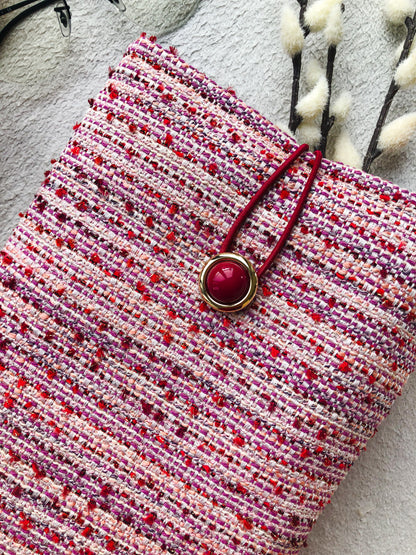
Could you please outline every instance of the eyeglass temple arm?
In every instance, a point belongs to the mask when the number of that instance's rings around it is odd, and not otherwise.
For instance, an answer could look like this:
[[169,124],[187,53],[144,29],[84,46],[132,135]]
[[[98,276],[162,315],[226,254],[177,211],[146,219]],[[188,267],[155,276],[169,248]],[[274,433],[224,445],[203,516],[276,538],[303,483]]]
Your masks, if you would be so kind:
[[121,12],[127,11],[126,10],[126,8],[123,2],[123,0],[108,0]]

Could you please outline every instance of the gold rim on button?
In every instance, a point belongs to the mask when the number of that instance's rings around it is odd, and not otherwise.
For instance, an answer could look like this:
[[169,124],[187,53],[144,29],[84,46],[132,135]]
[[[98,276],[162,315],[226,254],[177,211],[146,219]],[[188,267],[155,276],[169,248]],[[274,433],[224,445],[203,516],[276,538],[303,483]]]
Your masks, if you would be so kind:
[[[212,308],[224,312],[235,312],[246,308],[253,300],[256,294],[258,285],[258,278],[255,270],[250,261],[241,255],[227,252],[216,255],[207,262],[200,273],[199,278],[199,286],[202,297]],[[250,284],[246,295],[241,299],[231,304],[224,304],[217,301],[212,297],[207,289],[206,282],[209,271],[219,262],[229,260],[234,261],[247,270]]]

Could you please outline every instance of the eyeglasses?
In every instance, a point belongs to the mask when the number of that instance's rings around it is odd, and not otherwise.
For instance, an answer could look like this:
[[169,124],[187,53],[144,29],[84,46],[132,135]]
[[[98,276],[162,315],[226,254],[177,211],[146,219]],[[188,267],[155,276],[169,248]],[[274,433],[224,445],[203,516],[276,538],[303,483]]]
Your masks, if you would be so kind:
[[[55,0],[22,0],[22,1],[7,7],[0,10],[0,17],[13,12],[22,8],[26,8],[8,22],[2,29],[0,32],[0,43],[4,38],[17,23],[34,13],[55,3],[54,11],[56,14],[61,32],[64,37],[68,37],[71,32],[71,13],[70,8],[66,0],[60,0],[57,4]],[[125,7],[122,0],[108,0],[121,12],[125,11]]]

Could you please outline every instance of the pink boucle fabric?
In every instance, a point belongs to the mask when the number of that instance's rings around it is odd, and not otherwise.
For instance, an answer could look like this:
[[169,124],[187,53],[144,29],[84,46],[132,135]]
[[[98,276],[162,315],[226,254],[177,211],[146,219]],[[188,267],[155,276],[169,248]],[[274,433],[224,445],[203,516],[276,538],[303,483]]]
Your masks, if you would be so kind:
[[[170,52],[144,38],[131,45],[102,92],[97,96],[60,158],[54,162],[34,200],[2,251],[0,330],[0,475],[0,549],[3,554],[199,554],[297,554],[317,517],[388,411],[416,364],[415,307],[416,194],[341,164],[324,160],[300,218],[287,243],[270,270],[262,276],[256,301],[243,312],[225,315],[208,307],[199,297],[198,278],[202,265],[217,252],[235,218],[258,188],[296,147],[294,141],[248,106]],[[292,213],[313,164],[313,154],[307,152],[260,203],[237,235],[233,250],[249,258],[257,268],[265,260]]]

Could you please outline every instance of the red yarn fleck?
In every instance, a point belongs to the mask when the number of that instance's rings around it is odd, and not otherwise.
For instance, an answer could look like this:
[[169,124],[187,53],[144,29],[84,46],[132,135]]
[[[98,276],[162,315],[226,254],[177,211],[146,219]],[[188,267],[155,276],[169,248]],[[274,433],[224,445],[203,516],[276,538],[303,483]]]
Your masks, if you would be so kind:
[[112,492],[111,486],[110,486],[106,484],[101,488],[100,495],[106,497],[113,493]]
[[26,385],[27,385],[27,380],[25,378],[21,377],[20,377],[17,384],[18,388],[22,388],[23,387]]
[[55,191],[55,195],[61,198],[65,197],[67,194],[67,190],[65,188],[61,187]]
[[130,201],[126,201],[125,204],[125,208],[128,213],[131,214],[134,212],[134,206],[132,202]]
[[57,374],[55,370],[53,369],[49,369],[47,372],[47,378],[52,381],[56,376]]
[[31,520],[27,518],[23,518],[20,523],[20,525],[23,531],[26,531],[32,528],[33,528],[33,524]]
[[68,497],[68,496],[71,491],[71,489],[68,485],[64,485],[62,492],[62,494],[61,494],[64,499]]
[[87,211],[88,207],[88,203],[86,200],[82,200],[76,203],[75,202],[75,206],[79,211],[83,212]]
[[319,430],[316,436],[318,440],[325,440],[327,438],[328,434],[327,430],[323,428]]
[[194,405],[191,405],[190,409],[189,407],[189,412],[190,412],[192,416],[197,416],[199,411],[198,407]]
[[168,401],[173,401],[175,399],[175,395],[174,395],[173,391],[167,391],[165,394],[165,399]]
[[247,493],[247,489],[242,485],[243,484],[237,483],[236,487],[236,491],[237,491],[243,495]]
[[213,400],[218,406],[223,407],[225,403],[224,397],[217,393],[218,394],[214,394],[212,398]]
[[306,378],[309,380],[313,380],[317,378],[318,376],[312,369],[308,368],[306,371]]
[[246,530],[249,530],[253,529],[253,524],[250,520],[245,518],[241,518],[241,522],[243,526]]
[[328,305],[332,308],[334,307],[336,303],[336,299],[333,297],[331,297],[328,301]]
[[121,348],[124,350],[130,349],[131,348],[132,340],[130,337],[126,337],[122,339],[121,344]]
[[85,338],[83,334],[84,333],[78,332],[77,331],[74,335],[74,340],[79,343],[83,342]]
[[300,519],[298,515],[292,515],[290,521],[291,519],[291,524],[296,527],[297,525],[298,527],[300,523]]
[[115,540],[109,540],[106,545],[106,549],[111,552],[112,552],[116,551],[117,547],[115,542],[113,541]]
[[322,315],[317,313],[312,313],[311,315],[312,319],[316,322],[320,322],[322,319]]
[[146,289],[146,286],[140,281],[139,280],[136,284],[136,290],[141,293],[144,293]]
[[209,173],[213,174],[214,176],[217,173],[218,169],[218,165],[215,163],[211,163],[210,165],[209,163],[208,169]]
[[81,534],[82,536],[87,538],[91,536],[93,530],[91,526],[87,526],[82,532]]
[[296,429],[300,430],[302,426],[302,422],[299,417],[296,417],[293,423],[293,427]]
[[305,447],[306,448],[303,448],[300,454],[301,459],[302,458],[306,458],[310,456],[311,454],[310,450],[309,449]]
[[175,434],[178,437],[183,438],[187,430],[187,428],[186,427],[181,425],[176,429]]
[[142,409],[144,414],[148,416],[149,415],[150,415],[153,408],[153,405],[149,403],[144,400],[141,400]]
[[244,446],[245,442],[245,441],[241,436],[237,436],[233,439],[233,443],[238,446],[240,447]]
[[147,216],[145,220],[146,226],[150,228],[154,227],[154,225],[153,218],[151,216]]
[[153,283],[158,283],[160,281],[160,277],[159,274],[155,273],[150,277],[150,279],[152,282]]
[[35,474],[35,478],[37,479],[41,479],[45,477],[46,475],[45,471],[39,467],[37,463],[36,462],[32,462],[32,469]]
[[12,493],[12,495],[18,498],[20,498],[23,492],[23,490],[21,486],[20,485],[16,485],[13,489],[11,493]]
[[279,350],[275,347],[271,347],[270,352],[271,356],[274,358],[276,358],[279,354]]
[[167,332],[163,335],[163,339],[168,345],[171,344],[172,340],[173,340],[173,336],[168,332]]
[[338,367],[339,369],[340,370],[345,373],[351,371],[351,366],[345,361],[344,361],[340,363]]
[[156,517],[153,513],[150,513],[143,517],[143,519],[147,525],[153,525],[156,519]]

